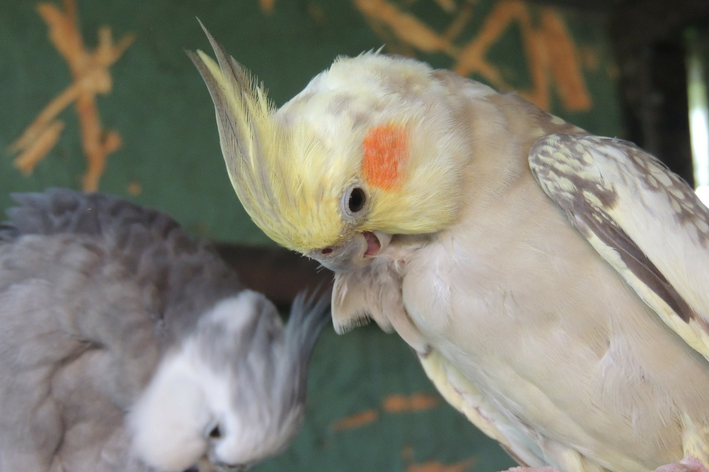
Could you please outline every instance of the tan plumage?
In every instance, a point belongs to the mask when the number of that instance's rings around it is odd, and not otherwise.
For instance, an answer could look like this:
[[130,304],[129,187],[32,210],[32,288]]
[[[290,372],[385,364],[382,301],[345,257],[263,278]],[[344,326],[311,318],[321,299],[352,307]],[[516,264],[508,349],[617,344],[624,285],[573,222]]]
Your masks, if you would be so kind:
[[[624,141],[594,137],[516,97],[411,60],[368,54],[352,59],[340,59],[279,111],[262,105],[256,114],[241,97],[258,97],[237,64],[212,40],[221,68],[202,53],[192,57],[207,82],[216,106],[223,151],[236,192],[258,225],[277,242],[315,258],[336,272],[332,317],[340,333],[372,317],[384,329],[397,331],[417,352],[426,372],[447,400],[487,434],[496,439],[521,463],[536,467],[548,465],[570,472],[651,470],[690,456],[709,465],[709,296],[707,292],[709,215],[689,187],[652,157]],[[258,182],[276,182],[277,191]],[[258,134],[262,127],[278,131]]]

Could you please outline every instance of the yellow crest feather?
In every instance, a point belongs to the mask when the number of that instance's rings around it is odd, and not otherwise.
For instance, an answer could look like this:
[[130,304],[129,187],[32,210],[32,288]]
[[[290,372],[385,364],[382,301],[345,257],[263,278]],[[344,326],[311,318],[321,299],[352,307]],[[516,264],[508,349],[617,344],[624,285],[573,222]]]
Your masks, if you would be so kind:
[[[216,62],[201,51],[189,54],[207,84],[215,106],[222,150],[231,181],[242,204],[257,225],[278,244],[303,253],[342,243],[357,231],[378,230],[394,234],[419,234],[440,231],[456,220],[460,207],[462,166],[469,156],[465,134],[454,132],[453,107],[461,106],[451,95],[429,67],[421,63],[369,54],[353,59],[338,59],[329,71],[313,79],[306,89],[277,111],[269,101],[266,93],[205,29],[217,58]],[[400,185],[369,185],[363,167],[364,143],[367,131],[379,127],[386,135],[388,122],[399,122],[406,140],[397,144],[397,149],[412,153],[399,157],[402,163]],[[347,214],[347,190],[354,185],[362,187],[367,196],[367,208],[362,217]],[[380,184],[388,179],[380,175]]]
[[[286,129],[272,117],[275,110],[263,88],[255,85],[252,78],[204,29],[217,56],[217,62],[201,51],[188,54],[197,67],[206,83],[214,102],[223,155],[232,184],[245,209],[257,225],[271,238],[279,244],[301,252],[306,252],[314,247],[324,247],[338,237],[342,230],[338,208],[339,195],[322,195],[322,187],[313,185],[304,173],[313,166],[323,166],[315,156],[321,155],[317,140],[311,138],[303,127]],[[298,162],[282,158],[294,155],[302,156]]]

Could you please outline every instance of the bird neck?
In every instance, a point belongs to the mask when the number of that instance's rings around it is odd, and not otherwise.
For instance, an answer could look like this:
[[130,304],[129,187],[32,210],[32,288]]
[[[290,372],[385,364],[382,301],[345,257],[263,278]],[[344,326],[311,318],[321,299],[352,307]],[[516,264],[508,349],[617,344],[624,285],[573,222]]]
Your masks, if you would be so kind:
[[484,100],[478,100],[469,107],[469,128],[471,135],[472,156],[465,169],[464,184],[466,191],[465,206],[492,205],[512,187],[518,186],[532,178],[528,163],[528,154],[534,143],[546,133],[529,114],[539,115],[543,112],[527,102],[513,95],[497,94]]

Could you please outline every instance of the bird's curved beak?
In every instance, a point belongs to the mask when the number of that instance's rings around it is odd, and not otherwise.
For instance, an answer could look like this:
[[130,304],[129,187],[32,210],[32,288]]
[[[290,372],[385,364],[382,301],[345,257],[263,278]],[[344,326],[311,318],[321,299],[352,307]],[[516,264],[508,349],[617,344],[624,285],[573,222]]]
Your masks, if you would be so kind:
[[216,461],[210,460],[207,456],[201,458],[198,464],[191,468],[184,471],[185,472],[243,472],[249,469],[251,465],[234,465],[226,464]]
[[358,234],[343,244],[338,246],[332,246],[312,251],[305,255],[318,261],[327,268],[335,272],[340,272],[349,271],[366,265],[375,257],[383,253],[387,248],[391,240],[392,235],[378,231],[366,231]]
[[216,464],[216,472],[243,472],[249,469],[249,466],[243,465],[236,465],[220,464]]

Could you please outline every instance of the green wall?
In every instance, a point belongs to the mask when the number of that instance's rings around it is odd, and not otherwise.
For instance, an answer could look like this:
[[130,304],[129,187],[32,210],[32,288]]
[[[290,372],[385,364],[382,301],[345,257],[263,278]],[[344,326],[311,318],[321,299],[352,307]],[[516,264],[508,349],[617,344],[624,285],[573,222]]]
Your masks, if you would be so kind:
[[[353,0],[276,0],[271,15],[264,12],[256,0],[146,0],[96,1],[79,0],[78,13],[85,42],[93,48],[100,25],[111,25],[116,39],[131,31],[138,38],[112,68],[113,92],[98,98],[98,109],[105,128],[119,131],[124,145],[109,157],[99,190],[128,197],[171,213],[193,232],[220,240],[269,245],[270,241],[249,221],[237,201],[223,168],[211,101],[201,79],[183,49],[210,49],[195,17],[199,17],[235,58],[251,69],[269,87],[271,97],[279,106],[303,88],[313,75],[326,68],[339,55],[351,55],[382,46],[387,38],[396,52],[417,52],[436,67],[453,67],[456,62],[441,52],[423,52],[401,43],[393,33],[378,36],[370,25],[379,31],[387,29],[364,17]],[[46,27],[29,0],[3,0],[0,4],[0,209],[9,206],[8,192],[38,190],[50,186],[80,188],[85,165],[74,107],[67,109],[58,117],[66,123],[61,139],[28,179],[19,174],[6,150],[47,103],[72,82],[67,65],[48,40]],[[619,133],[612,68],[598,19],[582,19],[582,15],[561,12],[581,61],[595,67],[580,67],[594,105],[587,111],[576,112],[566,109],[558,98],[556,84],[548,86],[553,111],[597,133],[611,136]],[[530,61],[524,55],[525,34],[517,23],[512,23],[490,47],[486,56],[510,88],[527,89],[532,82]],[[434,0],[403,1],[418,21],[442,32],[457,16],[443,11]],[[480,29],[501,2],[480,0],[475,6],[468,26],[462,31],[455,46],[461,49]],[[540,22],[542,7],[527,7],[532,20]],[[142,191],[136,198],[128,194],[129,185],[137,183]],[[359,0],[359,5],[380,4],[375,0]]]

